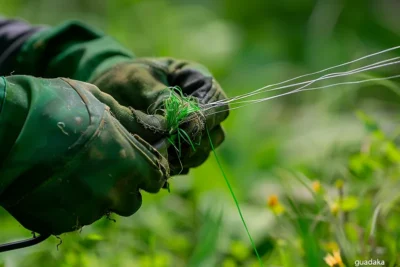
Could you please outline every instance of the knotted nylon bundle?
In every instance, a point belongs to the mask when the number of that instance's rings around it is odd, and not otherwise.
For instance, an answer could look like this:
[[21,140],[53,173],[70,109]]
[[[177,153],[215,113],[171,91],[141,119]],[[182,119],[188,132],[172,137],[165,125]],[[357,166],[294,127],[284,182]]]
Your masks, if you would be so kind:
[[165,115],[167,122],[167,126],[170,133],[177,131],[182,123],[191,115],[196,112],[201,112],[201,108],[193,97],[188,97],[183,94],[182,90],[178,87],[173,87],[169,89],[170,91],[170,95],[164,102]]
[[189,96],[185,96],[182,91],[179,87],[172,87],[167,89],[170,93],[169,97],[164,100],[164,115],[166,119],[167,123],[167,127],[169,132],[169,136],[168,141],[174,146],[177,151],[179,156],[181,155],[181,142],[184,141],[191,146],[194,151],[196,150],[195,145],[188,134],[185,130],[181,128],[181,125],[191,119],[192,115],[199,114],[203,117],[201,109],[195,98]]

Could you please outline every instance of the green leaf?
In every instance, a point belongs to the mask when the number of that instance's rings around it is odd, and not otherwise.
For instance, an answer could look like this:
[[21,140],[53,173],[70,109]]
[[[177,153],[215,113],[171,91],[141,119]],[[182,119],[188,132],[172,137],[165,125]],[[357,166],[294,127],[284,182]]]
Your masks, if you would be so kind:
[[344,226],[346,235],[349,241],[353,242],[357,242],[359,239],[358,233],[357,226],[356,224],[351,222],[347,222]]
[[357,197],[353,196],[349,196],[345,197],[340,201],[338,203],[339,206],[342,211],[351,211],[357,209],[359,205],[359,201]]
[[246,245],[241,242],[237,241],[233,241],[231,245],[231,252],[233,256],[237,259],[241,261],[245,260],[249,255],[250,253],[249,249]]
[[100,241],[104,240],[104,237],[100,235],[96,234],[90,234],[86,236],[87,239],[93,241]]
[[383,149],[385,153],[389,160],[393,162],[394,163],[399,163],[400,161],[400,152],[396,146],[391,142],[386,142]]
[[222,266],[225,267],[236,267],[238,266],[235,261],[231,258],[228,258],[224,260]]
[[352,156],[349,161],[349,165],[350,169],[358,175],[361,176],[365,176],[375,171],[383,168],[382,164],[369,156],[370,155],[362,154],[357,154],[353,156]]

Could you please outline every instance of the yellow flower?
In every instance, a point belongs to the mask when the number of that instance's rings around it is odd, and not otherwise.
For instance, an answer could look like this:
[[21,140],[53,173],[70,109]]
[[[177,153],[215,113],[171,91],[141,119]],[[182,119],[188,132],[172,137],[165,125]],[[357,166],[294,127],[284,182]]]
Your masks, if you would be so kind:
[[333,250],[333,254],[326,254],[328,255],[324,257],[324,261],[326,262],[328,266],[333,267],[339,266],[340,267],[344,267],[344,266],[343,262],[341,258],[340,252],[339,250],[335,250],[334,252]]
[[268,197],[267,205],[272,211],[275,215],[281,215],[285,210],[283,206],[279,201],[278,196],[274,194]]
[[326,262],[328,266],[332,267],[335,266],[336,262],[334,257],[330,254],[328,254],[328,255],[324,257],[324,261]]
[[276,206],[279,205],[279,200],[277,195],[274,194],[268,197],[268,205],[271,209],[272,208]]
[[322,188],[321,185],[320,181],[317,180],[313,182],[311,186],[312,186],[312,190],[316,193],[320,193]]
[[337,215],[339,211],[339,207],[338,203],[334,202],[336,203],[334,203],[330,206],[330,210],[332,215],[337,216]]
[[337,250],[333,252],[333,257],[335,258],[336,262],[339,266],[344,266],[343,262],[341,258],[340,252],[341,251]]

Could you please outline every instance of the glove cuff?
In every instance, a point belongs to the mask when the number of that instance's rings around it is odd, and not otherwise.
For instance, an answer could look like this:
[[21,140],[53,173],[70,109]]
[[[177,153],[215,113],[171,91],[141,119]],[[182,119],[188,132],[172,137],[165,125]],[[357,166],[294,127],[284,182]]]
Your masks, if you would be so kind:
[[17,58],[18,63],[16,69],[17,73],[20,73],[47,78],[64,77],[82,81],[88,81],[100,72],[118,63],[128,61],[133,59],[134,55],[111,37],[104,34],[79,22],[74,21],[70,21],[55,27],[46,29],[35,34],[28,39],[24,44]]

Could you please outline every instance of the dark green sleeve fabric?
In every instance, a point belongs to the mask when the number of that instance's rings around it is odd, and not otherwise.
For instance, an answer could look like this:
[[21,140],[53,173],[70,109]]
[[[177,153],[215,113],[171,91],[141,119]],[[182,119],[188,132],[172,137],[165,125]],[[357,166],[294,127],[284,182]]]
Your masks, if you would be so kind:
[[106,35],[79,22],[70,21],[55,27],[49,28],[34,35],[26,41],[17,59],[17,73],[48,78],[65,77],[82,81],[88,81],[110,67],[118,63],[132,60],[135,56],[111,37]]
[[59,234],[75,230],[92,223],[109,212],[114,212],[123,216],[129,216],[138,210],[141,205],[140,189],[156,193],[164,184],[168,176],[168,165],[165,159],[153,148],[138,137],[129,133],[111,114],[108,107],[96,99],[90,92],[93,85],[67,79],[39,79],[28,76],[0,77],[0,100],[2,104],[0,116],[0,204],[26,228],[39,233]]
[[3,77],[1,77],[1,81],[2,85],[0,85],[0,115],[4,105],[5,99],[6,95],[5,97],[6,90],[5,85],[5,78]]

